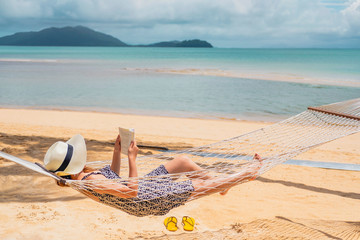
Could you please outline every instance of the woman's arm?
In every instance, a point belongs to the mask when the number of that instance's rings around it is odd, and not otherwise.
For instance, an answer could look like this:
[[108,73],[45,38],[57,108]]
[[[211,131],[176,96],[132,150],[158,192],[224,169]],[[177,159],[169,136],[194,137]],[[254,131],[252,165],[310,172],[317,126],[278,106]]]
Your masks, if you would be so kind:
[[121,163],[121,140],[120,135],[118,135],[115,142],[113,153],[112,163],[110,169],[111,167],[111,170],[115,172],[115,173],[119,175],[120,171]]
[[122,198],[133,198],[137,196],[137,184],[135,189],[132,185],[131,187],[130,180],[128,186],[115,182],[106,184],[94,183],[92,187],[94,187],[92,189],[96,192],[100,194],[108,194],[116,196]]
[[[92,187],[90,188],[94,191],[100,194],[108,194],[116,196],[122,198],[132,198],[137,196],[137,191],[138,189],[137,184],[137,180],[135,185],[135,181],[133,180],[129,180],[129,182],[127,186],[118,182],[114,181],[112,181],[108,179],[102,175],[92,175],[87,178],[87,181],[88,179],[87,184]],[[106,181],[90,181],[92,180],[108,180]],[[134,182],[132,185],[130,182]]]
[[129,177],[138,177],[136,162],[136,160],[137,154],[139,150],[136,144],[136,141],[132,141],[129,147],[128,151],[129,169]]
[[[138,182],[137,178],[138,176],[137,172],[136,159],[138,151],[139,150],[137,146],[135,141],[130,144],[128,151],[129,167],[129,181],[127,185],[122,184],[115,182],[106,183],[106,184],[96,182],[92,184],[92,189],[96,192],[100,194],[110,194],[122,198],[132,198],[137,196],[138,188]],[[113,155],[113,160],[111,166],[112,170],[117,173],[120,171],[120,161],[121,143],[121,139],[119,135],[118,136],[115,143]],[[100,179],[104,179],[104,176],[91,176],[87,179],[91,180]]]

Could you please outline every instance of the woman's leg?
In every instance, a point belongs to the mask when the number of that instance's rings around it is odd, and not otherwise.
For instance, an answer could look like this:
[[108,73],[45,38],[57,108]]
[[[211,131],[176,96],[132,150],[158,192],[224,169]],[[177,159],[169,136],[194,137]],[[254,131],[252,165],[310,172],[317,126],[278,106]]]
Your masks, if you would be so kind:
[[[164,164],[165,169],[171,174],[178,173],[184,173],[196,171],[203,171],[204,169],[202,168],[194,162],[189,158],[184,156],[180,156]],[[192,172],[186,175],[190,178],[199,178],[205,180],[211,178],[205,173],[207,172],[201,172],[197,173],[192,174]]]
[[[220,195],[226,195],[230,189],[232,187],[228,188],[220,192]],[[261,159],[260,154],[259,156],[256,152],[253,159],[260,161],[261,161]]]
[[256,175],[260,169],[262,164],[262,160],[258,154],[255,154],[254,159],[258,161],[255,163],[250,163],[250,167],[246,171],[233,174],[228,177],[222,178],[213,178],[206,180],[193,180],[194,191],[192,193],[190,197],[197,197],[214,193],[219,192],[223,195],[225,195],[229,189],[237,184],[238,182],[246,180],[253,180]]

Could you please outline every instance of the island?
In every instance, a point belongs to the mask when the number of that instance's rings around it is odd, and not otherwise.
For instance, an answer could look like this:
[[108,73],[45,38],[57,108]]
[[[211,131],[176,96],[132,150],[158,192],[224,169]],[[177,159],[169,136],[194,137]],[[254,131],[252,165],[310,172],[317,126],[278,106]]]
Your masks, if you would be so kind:
[[185,47],[204,48],[212,48],[213,46],[209,43],[208,42],[196,39],[192,40],[176,41],[172,41],[162,42],[146,45],[135,45],[138,47]]
[[67,26],[68,27],[57,28],[55,27],[47,28],[37,32],[21,32],[6,36],[0,38],[0,45],[15,46],[79,46],[90,47],[94,46],[101,47],[173,47],[196,48],[212,48],[213,46],[206,41],[197,39],[180,41],[167,41],[145,45],[133,45],[127,44],[112,36],[101,32],[95,31],[89,28],[82,26],[71,27]]

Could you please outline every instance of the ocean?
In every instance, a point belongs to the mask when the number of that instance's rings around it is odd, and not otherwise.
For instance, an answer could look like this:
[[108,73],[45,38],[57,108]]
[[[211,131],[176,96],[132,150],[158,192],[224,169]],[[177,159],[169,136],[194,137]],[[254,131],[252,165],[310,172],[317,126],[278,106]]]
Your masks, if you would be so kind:
[[20,47],[0,46],[0,108],[25,108],[112,112],[130,114],[200,118],[276,121],[304,111],[309,106],[316,106],[360,97],[360,49],[236,49],[214,48],[210,49],[190,48],[144,48],[82,47]]

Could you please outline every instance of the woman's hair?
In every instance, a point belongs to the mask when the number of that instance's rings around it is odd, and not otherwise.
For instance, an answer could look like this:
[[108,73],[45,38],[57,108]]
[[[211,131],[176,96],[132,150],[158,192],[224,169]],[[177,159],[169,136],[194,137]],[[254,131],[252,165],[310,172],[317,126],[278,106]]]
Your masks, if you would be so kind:
[[85,166],[83,170],[85,172],[83,173],[87,173],[91,172],[96,171],[96,169],[86,166]]
[[[86,166],[85,166],[83,170],[85,174],[86,173],[89,173],[95,171],[96,171],[96,169]],[[71,176],[72,175],[64,175],[62,176],[61,177],[61,178],[68,179],[72,179]]]

